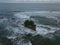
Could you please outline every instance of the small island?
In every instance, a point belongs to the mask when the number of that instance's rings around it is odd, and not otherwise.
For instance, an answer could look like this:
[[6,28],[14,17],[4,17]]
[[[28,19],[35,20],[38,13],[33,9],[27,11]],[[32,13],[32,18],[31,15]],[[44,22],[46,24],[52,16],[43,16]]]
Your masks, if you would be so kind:
[[30,20],[26,20],[24,23],[24,26],[33,30],[36,30],[36,26],[34,22],[35,21]]

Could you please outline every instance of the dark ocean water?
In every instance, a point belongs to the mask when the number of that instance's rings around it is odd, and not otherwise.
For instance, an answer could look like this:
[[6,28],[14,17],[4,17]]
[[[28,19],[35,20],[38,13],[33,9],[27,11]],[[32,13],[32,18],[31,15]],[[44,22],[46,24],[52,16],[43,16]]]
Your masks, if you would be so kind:
[[60,11],[60,4],[50,3],[0,3],[0,11]]
[[[0,3],[0,44],[3,45],[13,45],[14,42],[15,44],[15,40],[18,44],[19,43],[18,45],[20,45],[20,43],[21,39],[20,41],[19,39],[21,35],[20,36],[21,31],[23,33],[24,32],[25,34],[25,32],[20,30],[29,30],[29,29],[24,28],[26,27],[22,27],[21,23],[20,25],[21,22],[20,21],[25,20],[23,19],[21,20],[20,17],[23,18],[24,15],[26,18],[31,15],[31,16],[35,18],[35,20],[40,21],[37,23],[41,24],[44,24],[42,25],[40,26],[42,27],[37,26],[40,27],[37,29],[41,31],[37,31],[42,34],[43,34],[47,33],[47,37],[54,39],[56,40],[53,40],[42,38],[38,35],[34,37],[37,37],[35,38],[34,38],[32,37],[31,37],[32,36],[28,34],[29,36],[27,36],[29,40],[30,36],[31,38],[34,39],[32,43],[35,45],[34,43],[38,44],[39,45],[40,45],[40,42],[39,43],[38,41],[40,41],[40,39],[43,39],[41,41],[41,44],[46,45],[60,45],[60,35],[59,37],[60,33],[60,28],[56,28],[58,27],[56,26],[57,24],[57,22],[54,17],[55,15],[55,18],[58,14],[59,19],[60,21],[60,19],[59,15],[60,17],[60,4],[50,3]],[[16,40],[14,39],[13,43],[11,41],[8,37],[10,37],[10,35],[13,39],[15,35]],[[51,26],[50,28],[50,25],[47,26],[46,24],[45,26],[44,23],[49,24],[50,23],[50,24],[54,24],[54,25],[53,27]],[[20,22],[19,23],[20,27],[19,27],[17,23],[18,21]],[[49,31],[53,32],[54,33],[49,33]],[[37,41],[37,42],[35,41],[35,39],[37,39]],[[44,17],[39,17],[39,16],[43,16]],[[59,21],[59,26],[60,24],[60,23]],[[57,30],[56,31],[56,32],[53,31]],[[25,42],[24,45],[26,45]],[[55,24],[55,22],[56,24],[55,26]],[[34,16],[35,15],[37,16]],[[48,29],[45,29],[46,28]],[[20,31],[20,34],[19,32]],[[43,41],[43,44],[42,42]]]

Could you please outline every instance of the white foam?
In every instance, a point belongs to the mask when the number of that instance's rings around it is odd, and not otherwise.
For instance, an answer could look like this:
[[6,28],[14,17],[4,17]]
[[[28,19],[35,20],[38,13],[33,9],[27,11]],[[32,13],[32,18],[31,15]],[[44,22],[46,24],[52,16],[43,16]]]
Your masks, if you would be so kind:
[[50,18],[57,19],[57,16],[60,16],[60,12],[56,12],[52,11],[53,12],[47,11],[33,11],[31,12],[24,12],[16,13],[15,16],[19,18],[28,18],[33,15],[44,16]]
[[53,33],[57,30],[48,30],[44,28],[39,27],[41,28],[36,27],[38,28],[36,29],[37,33],[41,35],[45,35],[51,33]]
[[28,16],[23,14],[17,13],[13,16],[16,16],[18,18],[31,18]]
[[[16,13],[15,16],[19,18],[22,18],[22,21],[23,19],[28,18],[29,19],[31,15],[39,15],[39,16],[44,16],[49,18],[53,18],[56,19],[56,17],[54,16],[55,14],[53,12],[49,12],[49,11],[20,12],[20,13]],[[39,27],[36,28],[36,30],[38,34],[45,35],[49,33],[54,33],[57,29],[53,27],[50,27],[51,28],[51,30],[49,30],[45,28]],[[27,32],[30,32],[29,29],[27,29],[23,27],[25,29],[27,30]],[[46,25],[43,25],[43,26],[46,26]],[[57,15],[57,14],[56,14]]]
[[8,39],[15,39],[16,37],[11,36],[7,36]]

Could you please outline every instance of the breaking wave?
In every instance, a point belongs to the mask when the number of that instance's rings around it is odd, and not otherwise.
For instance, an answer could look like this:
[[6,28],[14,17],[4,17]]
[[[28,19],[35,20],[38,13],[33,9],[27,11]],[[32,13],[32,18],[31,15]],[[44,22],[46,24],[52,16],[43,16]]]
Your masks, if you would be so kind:
[[[26,42],[26,41],[23,40],[25,39],[22,39],[23,36],[27,34],[38,35],[40,35],[46,38],[48,38],[52,39],[56,36],[59,36],[60,38],[59,34],[60,30],[59,26],[57,26],[57,20],[60,15],[59,16],[60,12],[56,12],[42,11],[36,11],[34,12],[21,12],[15,13],[12,15],[14,16],[9,18],[1,16],[4,17],[0,19],[1,20],[0,23],[0,35],[3,36],[7,37],[8,39],[12,39],[14,43],[14,44],[19,45],[32,45],[30,41]],[[36,31],[34,31],[28,28],[24,27],[23,22],[24,24],[25,19],[26,21],[27,19],[32,20],[35,22],[36,26]],[[23,42],[22,44],[20,43]],[[3,33],[4,31],[4,35]],[[60,20],[60,19],[59,18],[59,20]],[[48,23],[47,24],[47,22],[48,22]],[[60,23],[60,22],[59,21],[59,23]],[[1,34],[1,32],[2,32],[2,33]],[[19,39],[20,39],[20,40],[19,41]],[[25,43],[24,44],[24,42],[25,42]]]

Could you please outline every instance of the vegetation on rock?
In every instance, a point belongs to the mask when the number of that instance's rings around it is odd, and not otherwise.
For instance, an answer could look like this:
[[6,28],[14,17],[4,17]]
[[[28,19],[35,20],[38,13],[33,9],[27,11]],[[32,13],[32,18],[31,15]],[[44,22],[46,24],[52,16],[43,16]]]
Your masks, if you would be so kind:
[[36,30],[36,24],[35,26],[34,21],[30,20],[27,20],[24,22],[24,26],[34,30]]

